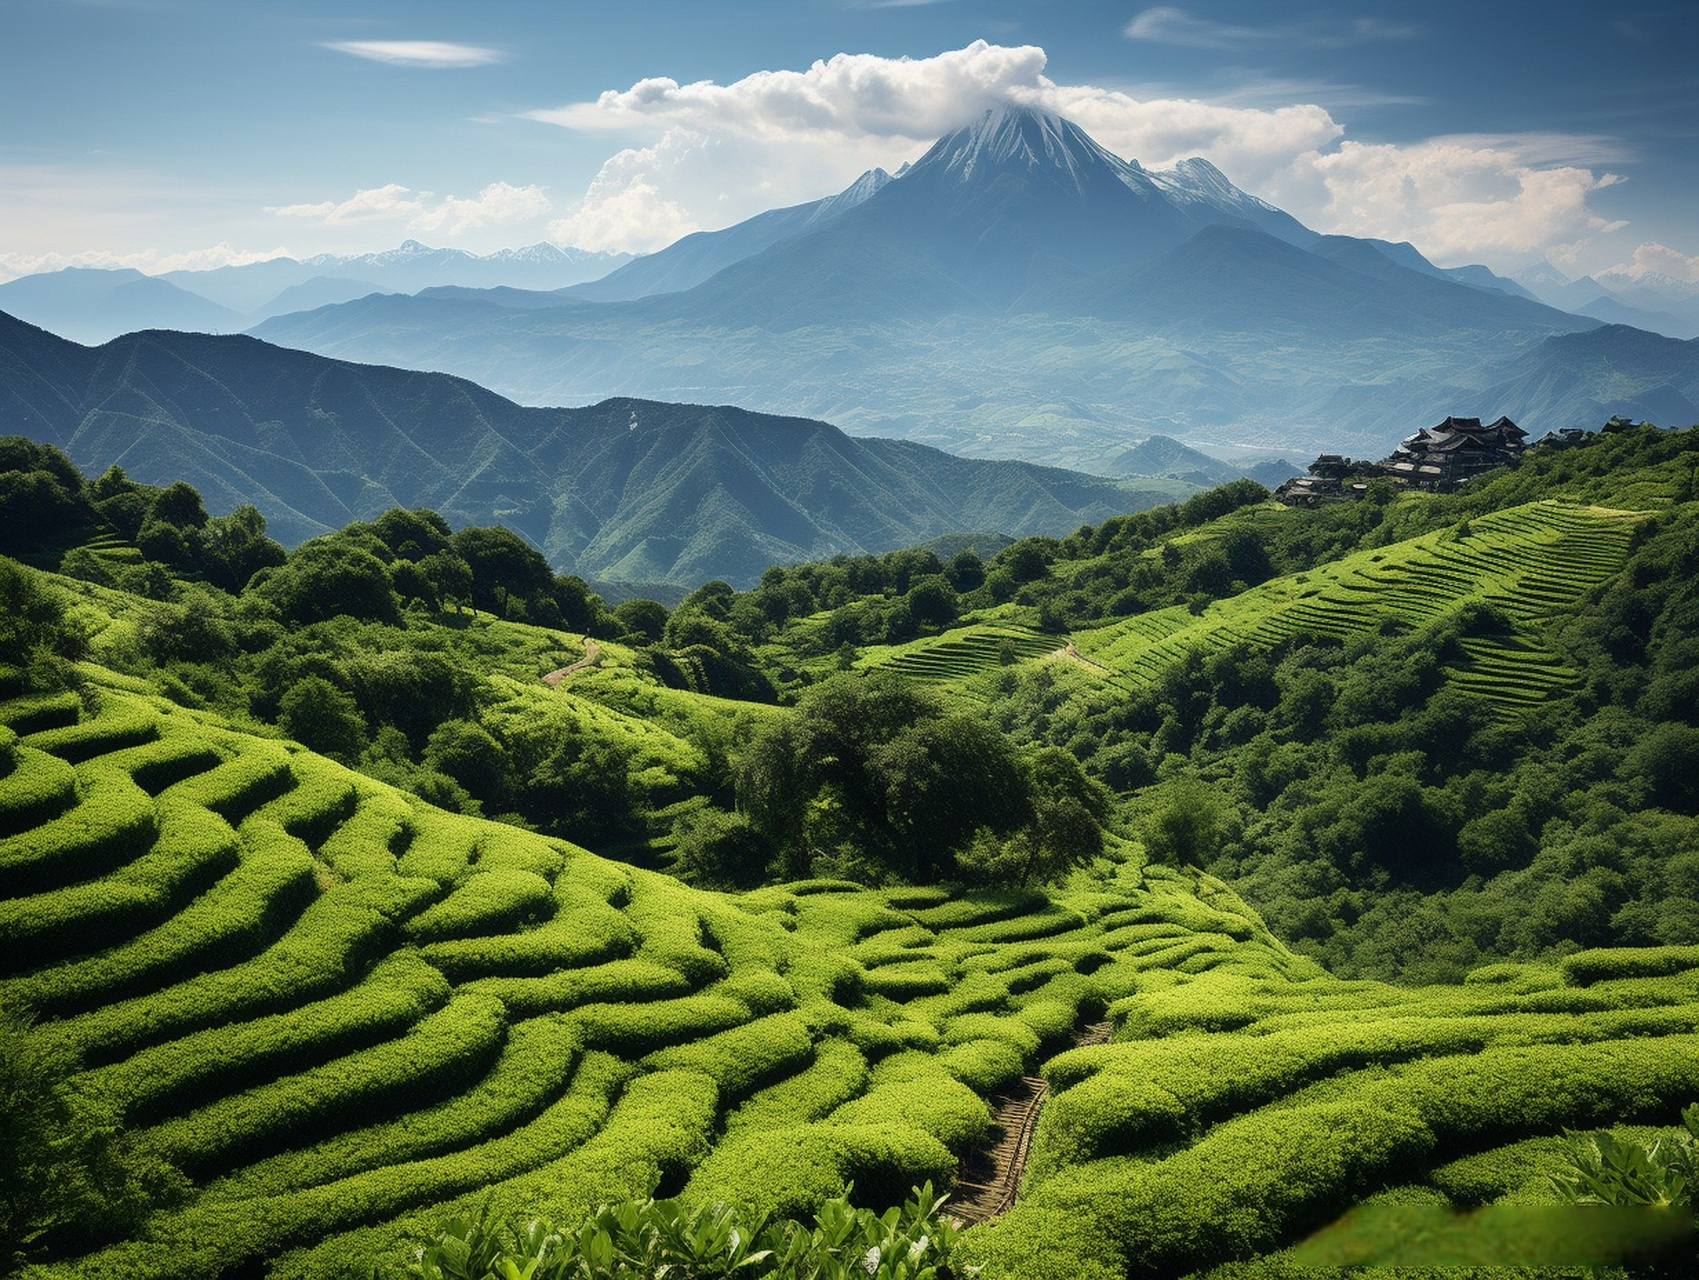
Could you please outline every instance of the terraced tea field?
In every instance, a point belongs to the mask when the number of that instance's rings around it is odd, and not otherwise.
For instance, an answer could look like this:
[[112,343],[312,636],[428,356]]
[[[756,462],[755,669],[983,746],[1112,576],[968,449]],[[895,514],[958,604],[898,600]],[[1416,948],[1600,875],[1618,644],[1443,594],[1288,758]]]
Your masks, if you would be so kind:
[[1360,551],[1306,573],[1278,579],[1213,604],[1198,617],[1177,606],[1075,634],[1078,651],[1093,662],[1141,685],[1154,681],[1166,667],[1189,649],[1220,650],[1241,642],[1270,647],[1301,632],[1345,639],[1374,633],[1387,624],[1420,627],[1474,600],[1498,607],[1516,626],[1512,638],[1471,642],[1468,665],[1453,669],[1452,679],[1506,711],[1521,710],[1570,685],[1576,677],[1540,640],[1544,623],[1573,608],[1588,591],[1607,580],[1624,563],[1632,530],[1646,514],[1542,501],[1482,516],[1463,536],[1450,529],[1377,550]]
[[[1560,970],[1493,970],[1467,986],[1416,992],[1335,980],[1287,950],[1223,883],[1197,873],[1144,866],[1129,845],[1054,896],[807,882],[732,896],[709,893],[508,826],[448,814],[288,743],[252,736],[152,695],[143,684],[89,666],[90,694],[0,701],[0,1001],[30,1008],[81,1084],[116,1099],[140,1144],[187,1175],[192,1190],[151,1217],[139,1237],[30,1272],[41,1277],[353,1277],[373,1263],[395,1272],[436,1225],[491,1198],[498,1213],[570,1221],[603,1200],[661,1191],[797,1214],[853,1183],[859,1200],[885,1204],[926,1178],[942,1184],[989,1139],[990,1099],[1042,1065],[1053,1094],[1039,1117],[1022,1202],[966,1239],[985,1276],[1174,1274],[1239,1253],[1276,1248],[1369,1188],[1397,1180],[1492,1189],[1468,1158],[1513,1183],[1533,1167],[1504,1145],[1603,1119],[1655,1120],[1699,1094],[1699,951],[1571,957]],[[1074,1050],[1073,1036],[1108,1013],[1116,1042]]]
[[1699,1095],[1699,947],[1577,953],[1556,967],[1497,965],[1478,971],[1462,986],[1403,990],[1374,983],[1260,977],[1227,968],[1146,976],[1139,992],[1109,1006],[1119,1028],[1114,1044],[1063,1051],[1044,1065],[1052,1094],[1038,1125],[1022,1199],[1006,1217],[967,1236],[963,1252],[987,1274],[1037,1280],[1064,1275],[1084,1280],[1177,1275],[1280,1250],[1361,1200],[1467,1209],[1493,1204],[1549,1205],[1555,1199],[1545,1177],[1561,1168],[1564,1129],[1643,1121],[1673,1125],[1682,1102]]
[[1008,623],[960,627],[933,638],[881,648],[861,665],[887,667],[915,680],[927,682],[958,681],[1026,659],[1035,658],[1060,650],[1066,641],[1031,628]]

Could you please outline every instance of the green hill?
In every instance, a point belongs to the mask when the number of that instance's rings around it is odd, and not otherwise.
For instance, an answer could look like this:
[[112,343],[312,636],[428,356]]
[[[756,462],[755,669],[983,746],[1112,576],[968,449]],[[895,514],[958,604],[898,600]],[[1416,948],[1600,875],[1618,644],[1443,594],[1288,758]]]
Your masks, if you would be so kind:
[[609,398],[587,408],[527,408],[456,377],[331,360],[241,337],[148,330],[87,349],[0,313],[0,414],[6,429],[63,449],[94,476],[119,463],[139,482],[192,484],[217,515],[252,503],[288,545],[398,507],[436,508],[453,526],[504,524],[544,551],[553,568],[617,582],[667,582],[692,586],[716,577],[751,585],[772,562],[886,551],[969,529],[1059,534],[1083,521],[1171,499],[1196,487],[1174,479],[1115,480],[1023,462],[971,460],[908,441],[852,438],[825,422],[753,413],[734,407]]
[[[1444,498],[1398,495],[1313,513],[1224,492],[980,558],[903,552],[779,569],[748,593],[709,583],[673,608],[614,611],[419,515],[381,518],[261,567],[232,593],[195,580],[232,526],[171,524],[106,571],[164,598],[0,564],[0,1007],[15,1133],[6,1249],[26,1248],[29,1277],[402,1276],[420,1245],[454,1217],[573,1225],[601,1202],[658,1194],[802,1217],[853,1183],[857,1201],[896,1204],[910,1187],[975,1181],[1004,1138],[1005,1098],[1046,1096],[1026,1148],[1022,1192],[996,1221],[969,1227],[956,1249],[986,1280],[1292,1272],[1289,1248],[1358,1205],[1524,1205],[1551,1202],[1567,1128],[1673,1125],[1699,1099],[1699,726],[1694,726],[1695,432],[1617,431]],[[713,893],[706,867],[673,847],[755,810],[746,769],[814,715],[841,668],[913,676],[939,706],[1042,754],[1058,746],[1112,791],[1101,856],[1046,889],[964,884],[985,864],[975,848],[928,850],[944,883],[907,885],[874,863],[800,850],[884,883],[812,879]],[[824,842],[850,830],[848,784],[811,794],[803,827]],[[462,590],[513,616],[428,597],[406,566],[462,564]],[[874,749],[873,765],[933,795],[913,734]],[[185,501],[169,491],[120,490],[158,523]],[[15,484],[31,501],[70,500],[72,477]]]

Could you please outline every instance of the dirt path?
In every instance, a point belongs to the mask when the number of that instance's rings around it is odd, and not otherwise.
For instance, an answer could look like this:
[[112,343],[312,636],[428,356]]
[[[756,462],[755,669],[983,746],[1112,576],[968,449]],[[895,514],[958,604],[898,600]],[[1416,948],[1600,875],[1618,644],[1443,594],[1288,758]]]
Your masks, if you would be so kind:
[[557,687],[567,677],[596,664],[600,656],[600,647],[595,640],[586,638],[585,643],[585,656],[573,663],[545,674],[541,679],[552,688]]
[[[1037,1118],[1048,1093],[1047,1083],[1039,1077],[1023,1077],[1014,1089],[993,1099],[994,1115],[986,1146],[964,1158],[947,1212],[964,1225],[992,1221],[1013,1206],[1024,1171]],[[1087,1026],[1073,1034],[1076,1046],[1107,1043],[1112,1033],[1112,1024],[1106,1021]]]

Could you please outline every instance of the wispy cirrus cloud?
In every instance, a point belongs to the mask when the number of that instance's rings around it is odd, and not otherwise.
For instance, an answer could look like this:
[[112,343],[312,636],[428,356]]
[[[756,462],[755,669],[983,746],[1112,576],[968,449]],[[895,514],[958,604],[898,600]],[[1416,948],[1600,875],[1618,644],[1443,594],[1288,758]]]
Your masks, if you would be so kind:
[[338,42],[323,42],[323,47],[359,58],[397,66],[431,69],[466,68],[490,65],[504,61],[506,56],[502,51],[492,48],[439,41],[342,41]]
[[1126,38],[1177,46],[1226,51],[1236,51],[1296,42],[1324,48],[1346,47],[1375,41],[1412,39],[1420,30],[1415,26],[1390,22],[1374,17],[1360,17],[1344,25],[1307,20],[1274,22],[1259,26],[1229,24],[1195,16],[1176,6],[1158,6],[1140,12],[1122,30]]
[[487,185],[476,197],[464,198],[453,195],[439,198],[428,192],[418,192],[396,183],[358,191],[346,200],[296,204],[267,208],[268,212],[280,217],[309,220],[332,226],[408,218],[408,229],[454,235],[485,224],[521,222],[546,215],[553,208],[540,186],[519,187],[502,181]]

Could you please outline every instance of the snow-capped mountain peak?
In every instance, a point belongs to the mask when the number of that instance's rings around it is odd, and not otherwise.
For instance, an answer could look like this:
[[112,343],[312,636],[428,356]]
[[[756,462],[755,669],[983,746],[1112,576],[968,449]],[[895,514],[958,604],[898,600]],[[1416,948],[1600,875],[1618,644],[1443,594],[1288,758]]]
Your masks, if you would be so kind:
[[941,139],[909,172],[936,169],[966,184],[990,171],[1012,169],[1052,171],[1066,175],[1077,188],[1084,185],[1088,173],[1105,165],[1119,172],[1126,164],[1102,149],[1076,125],[1052,113],[1007,102],[987,110],[971,124]]

